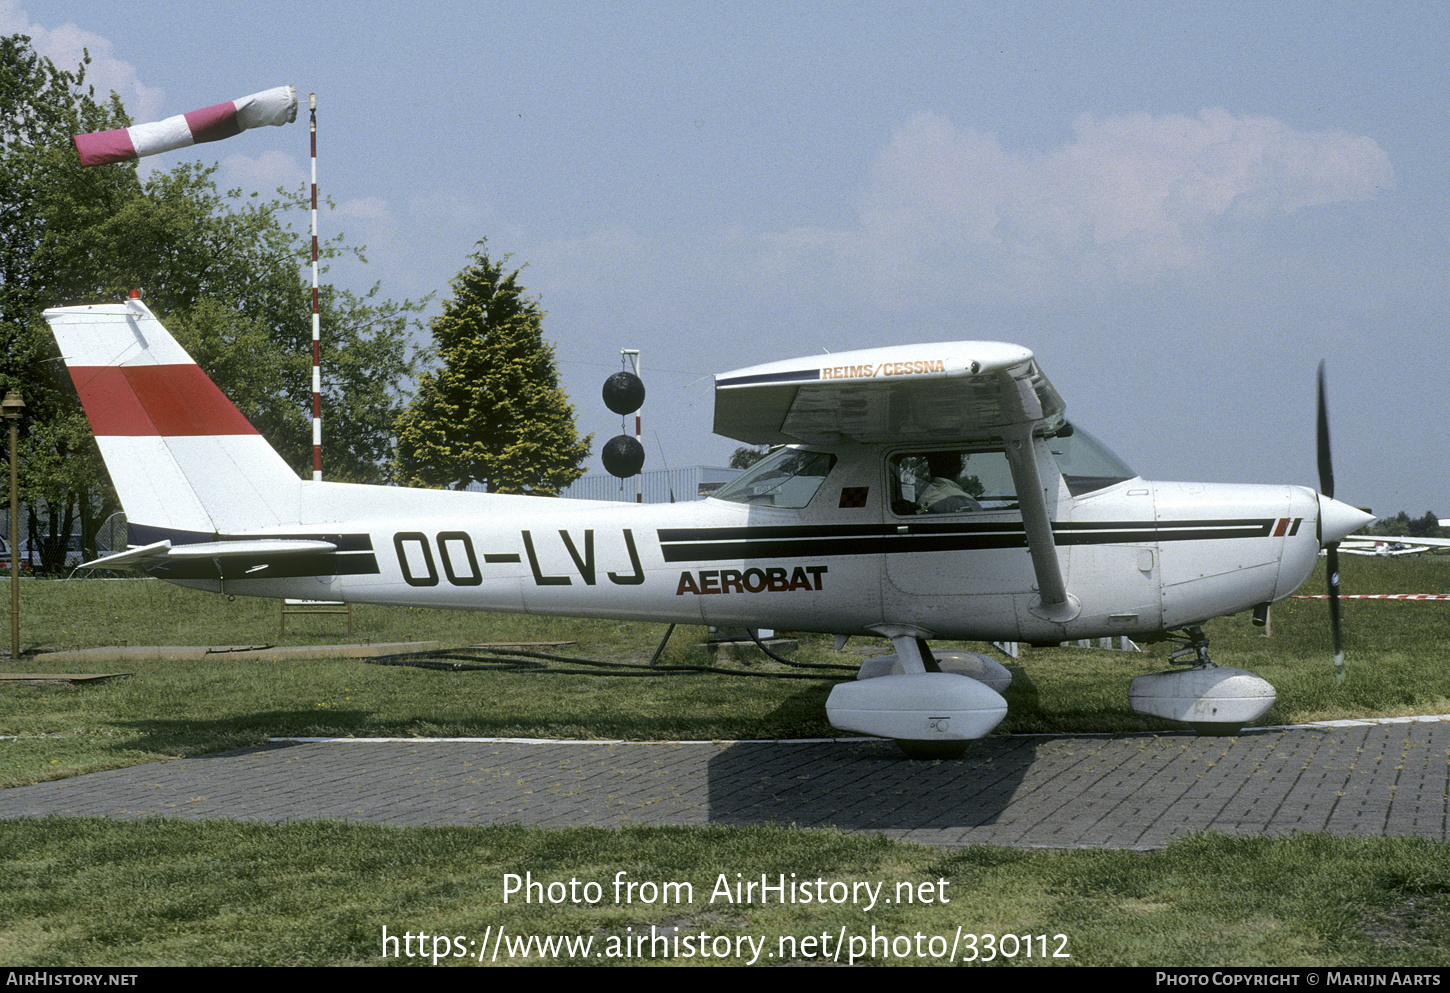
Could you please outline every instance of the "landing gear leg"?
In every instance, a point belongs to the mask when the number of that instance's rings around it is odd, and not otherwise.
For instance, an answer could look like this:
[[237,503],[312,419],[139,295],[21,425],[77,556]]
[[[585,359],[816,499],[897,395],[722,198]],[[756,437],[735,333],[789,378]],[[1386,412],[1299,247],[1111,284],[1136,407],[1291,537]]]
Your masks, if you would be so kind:
[[[1187,638],[1174,639],[1187,642],[1187,647],[1179,649],[1170,654],[1170,664],[1215,667],[1211,661],[1208,652],[1208,640],[1200,626],[1194,626],[1186,629]],[[1178,661],[1189,656],[1194,659],[1190,662]]]
[[[924,760],[939,759],[944,760],[960,758],[967,750],[971,741],[961,740],[930,740],[895,738],[895,742],[907,758]],[[928,641],[924,638],[900,637],[893,640],[905,672],[941,673],[941,669],[930,648]]]

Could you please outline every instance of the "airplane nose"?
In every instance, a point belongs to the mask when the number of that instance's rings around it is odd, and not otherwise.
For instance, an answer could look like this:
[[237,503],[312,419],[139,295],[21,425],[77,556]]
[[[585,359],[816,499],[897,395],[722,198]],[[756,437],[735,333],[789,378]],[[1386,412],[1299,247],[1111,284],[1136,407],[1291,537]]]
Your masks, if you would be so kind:
[[1339,501],[1320,495],[1319,499],[1320,535],[1321,548],[1339,540],[1376,519],[1372,515]]

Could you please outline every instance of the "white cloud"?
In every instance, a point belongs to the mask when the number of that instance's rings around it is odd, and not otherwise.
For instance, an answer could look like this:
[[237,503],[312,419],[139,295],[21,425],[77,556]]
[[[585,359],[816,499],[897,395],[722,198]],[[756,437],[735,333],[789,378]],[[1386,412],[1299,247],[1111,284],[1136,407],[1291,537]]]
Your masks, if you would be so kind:
[[376,197],[346,200],[338,206],[338,213],[344,217],[369,220],[380,220],[389,219],[390,214],[386,201]]
[[1341,131],[1303,132],[1269,117],[1238,117],[1218,108],[1194,116],[1138,114],[1101,119],[1085,114],[1074,122],[1075,140],[1046,154],[1007,151],[993,135],[958,129],[943,116],[922,112],[908,121],[877,156],[858,202],[858,226],[853,230],[799,228],[767,237],[771,264],[820,252],[829,253],[857,279],[868,277],[875,292],[910,294],[967,283],[1012,294],[1052,292],[1073,285],[1151,281],[1171,272],[1204,266],[1213,260],[1216,223],[1248,224],[1263,213],[1366,200],[1395,183],[1388,157],[1373,140]]
[[221,185],[227,188],[238,186],[268,194],[280,187],[295,191],[310,182],[310,172],[301,165],[295,156],[278,150],[271,150],[256,156],[241,154],[231,154],[224,157],[221,163],[223,168]]
[[68,23],[52,29],[33,22],[17,0],[0,0],[0,34],[9,35],[18,33],[30,36],[35,50],[50,59],[60,69],[73,72],[88,51],[92,61],[86,68],[86,84],[94,86],[98,98],[104,99],[112,90],[119,94],[129,114],[139,123],[159,118],[164,100],[164,90],[143,84],[130,64],[116,57],[111,40]]
[[528,261],[541,275],[539,286],[540,290],[566,286],[573,291],[594,294],[617,294],[633,284],[633,276],[646,267],[659,265],[661,261],[654,257],[655,249],[648,238],[629,225],[618,225],[593,231],[581,237],[559,239],[533,245],[528,250]]

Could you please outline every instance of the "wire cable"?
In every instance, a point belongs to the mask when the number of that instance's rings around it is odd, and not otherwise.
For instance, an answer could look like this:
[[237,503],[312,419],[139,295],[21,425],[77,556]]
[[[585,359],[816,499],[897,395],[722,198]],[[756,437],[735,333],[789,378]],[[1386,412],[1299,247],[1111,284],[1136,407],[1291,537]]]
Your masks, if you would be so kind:
[[755,642],[770,658],[796,669],[831,670],[840,673],[839,677],[809,672],[769,672],[700,664],[658,664],[658,659],[673,629],[672,624],[649,663],[607,661],[555,655],[518,649],[475,647],[392,654],[366,660],[372,664],[405,666],[446,671],[487,671],[639,677],[709,673],[760,678],[797,679],[853,678],[860,667],[840,664],[792,662],[771,651],[753,634]]

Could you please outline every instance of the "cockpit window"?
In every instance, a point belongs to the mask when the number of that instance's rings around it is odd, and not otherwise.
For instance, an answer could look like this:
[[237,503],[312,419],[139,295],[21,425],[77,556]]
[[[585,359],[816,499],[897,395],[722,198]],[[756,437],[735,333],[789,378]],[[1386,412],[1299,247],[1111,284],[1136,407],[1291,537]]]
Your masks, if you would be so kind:
[[761,460],[739,477],[715,494],[716,499],[745,504],[791,509],[803,508],[809,503],[836,462],[836,456],[824,452],[782,448]]
[[1048,439],[1048,443],[1071,494],[1075,496],[1086,494],[1136,477],[1137,473],[1129,467],[1115,454],[1088,432],[1070,423],[1065,423],[1056,436]]
[[891,457],[892,509],[896,515],[937,514],[1015,509],[1018,504],[1010,466],[1002,449],[954,450],[900,453]]
[[[1011,466],[1001,447],[908,452],[892,455],[889,460],[892,489],[891,509],[898,516],[1016,510],[1019,506]],[[1134,478],[1137,474],[1087,431],[1065,422],[1057,434],[1047,440],[1071,495],[1079,496]]]

